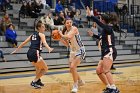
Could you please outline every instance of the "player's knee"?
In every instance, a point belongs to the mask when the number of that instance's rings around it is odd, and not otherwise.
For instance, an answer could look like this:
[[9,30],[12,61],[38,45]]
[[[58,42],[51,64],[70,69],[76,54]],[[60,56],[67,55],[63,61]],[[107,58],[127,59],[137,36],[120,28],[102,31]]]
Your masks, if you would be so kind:
[[70,71],[73,71],[77,68],[75,66],[70,66]]
[[106,74],[110,73],[110,70],[105,70],[103,71],[105,75]]
[[103,71],[101,67],[97,67],[96,69],[96,73],[99,75],[103,73]]
[[48,67],[44,67],[46,68],[42,69],[44,72],[44,73],[48,71]]
[[41,72],[45,72],[45,69],[40,69]]

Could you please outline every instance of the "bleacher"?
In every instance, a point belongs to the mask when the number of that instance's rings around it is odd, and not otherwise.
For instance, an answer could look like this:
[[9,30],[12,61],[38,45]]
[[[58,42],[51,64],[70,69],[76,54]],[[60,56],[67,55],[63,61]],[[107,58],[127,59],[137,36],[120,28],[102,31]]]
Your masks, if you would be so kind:
[[[26,53],[27,53],[29,45],[29,43],[25,46],[19,51],[15,54],[11,55],[10,53],[16,48],[10,48],[8,43],[5,41],[5,37],[4,36],[0,36],[1,40],[2,39],[0,43],[0,48],[3,50],[5,58],[7,59],[7,62],[2,62],[0,58],[0,73],[12,72],[14,71],[16,72],[21,71],[25,71],[34,70],[34,68],[30,62],[27,59]],[[130,62],[140,62],[140,37],[135,35],[134,33],[129,33],[128,31],[126,39],[123,37],[122,36],[120,40],[120,34],[115,32],[116,46],[118,54],[116,61],[113,63],[118,64],[122,64]],[[52,40],[51,42],[51,46],[55,49],[54,50],[50,55],[46,49],[43,50],[42,55],[49,67],[49,69],[58,68],[63,68],[68,67],[68,49],[61,44],[60,42]],[[34,20],[36,19],[30,18],[20,18],[20,26],[18,26],[19,22],[18,23],[19,18],[18,14],[12,12],[12,11],[16,11],[16,13],[21,5],[19,4],[15,4],[16,8],[13,8],[13,10],[8,10],[8,14],[9,13],[13,23],[16,27],[18,45],[28,37],[34,30]],[[88,26],[83,27],[85,28],[78,28],[81,36],[81,38],[85,46],[87,54],[85,61],[84,59],[80,65],[80,66],[84,66],[97,65],[101,54],[96,45],[96,41],[92,38],[88,36],[86,31],[89,29]],[[49,45],[50,43],[50,32],[45,32],[46,38]],[[83,9],[82,11],[84,11],[80,13],[84,13],[81,15],[86,15],[85,14],[85,12]],[[83,16],[83,20],[81,21],[85,21],[86,18]],[[44,10],[42,11],[46,11],[48,10]],[[137,46],[137,51],[136,49]],[[1,17],[1,13],[0,15]]]

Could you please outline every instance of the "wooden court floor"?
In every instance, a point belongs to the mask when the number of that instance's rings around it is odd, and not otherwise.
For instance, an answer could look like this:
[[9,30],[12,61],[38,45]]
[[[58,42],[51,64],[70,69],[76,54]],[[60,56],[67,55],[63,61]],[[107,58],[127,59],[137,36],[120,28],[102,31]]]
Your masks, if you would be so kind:
[[[0,93],[70,93],[72,86],[72,78],[71,74],[67,73],[68,69],[63,69],[59,70],[50,70],[46,75],[42,77],[42,80],[45,84],[45,86],[40,89],[35,89],[30,86],[30,83],[34,77],[34,72],[24,72],[16,73],[4,74],[0,74]],[[116,70],[111,73],[115,73],[113,75],[116,85],[120,90],[121,92],[119,93],[140,93],[140,63],[135,64],[119,65],[114,65],[118,68]],[[95,72],[95,68],[97,67],[92,66],[94,67],[85,67],[79,68],[79,73],[81,76],[84,81],[85,79],[86,84],[84,86],[80,87],[78,93],[102,93],[102,91],[105,87],[100,81],[97,76]],[[50,74],[48,73],[52,73],[55,72],[55,74]]]

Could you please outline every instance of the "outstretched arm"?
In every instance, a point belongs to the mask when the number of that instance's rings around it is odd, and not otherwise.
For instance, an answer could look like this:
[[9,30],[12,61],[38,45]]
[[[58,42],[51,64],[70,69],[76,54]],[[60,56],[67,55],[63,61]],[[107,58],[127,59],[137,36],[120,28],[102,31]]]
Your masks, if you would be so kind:
[[97,23],[101,28],[104,28],[105,25],[101,22],[100,21],[97,17],[93,16],[92,17],[93,21]]
[[14,54],[15,53],[21,48],[25,45],[30,41],[31,35],[27,38],[27,39],[18,46],[19,47],[15,49],[11,54]]

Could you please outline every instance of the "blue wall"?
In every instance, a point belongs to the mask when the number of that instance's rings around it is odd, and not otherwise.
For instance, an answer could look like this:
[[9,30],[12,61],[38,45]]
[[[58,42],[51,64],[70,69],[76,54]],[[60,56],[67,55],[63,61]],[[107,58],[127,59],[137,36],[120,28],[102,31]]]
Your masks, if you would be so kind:
[[[96,7],[99,11],[104,12],[110,12],[114,11],[114,4],[115,4],[119,1],[117,0],[94,0],[94,4],[93,2],[94,6],[95,9]],[[81,6],[80,0],[72,0],[72,2],[75,2],[75,7],[79,9],[79,8],[82,9],[83,9],[82,4]],[[88,6],[90,6],[90,0],[82,0],[83,4],[84,2],[85,7]],[[52,0],[46,0],[47,4],[50,4],[48,5],[52,6]],[[57,1],[58,1],[59,0],[57,0]]]
[[114,5],[119,1],[117,0],[105,0],[107,1],[103,0],[99,0],[101,1],[95,1],[94,4],[94,8],[97,8],[99,11],[104,12],[110,12],[114,11]]

